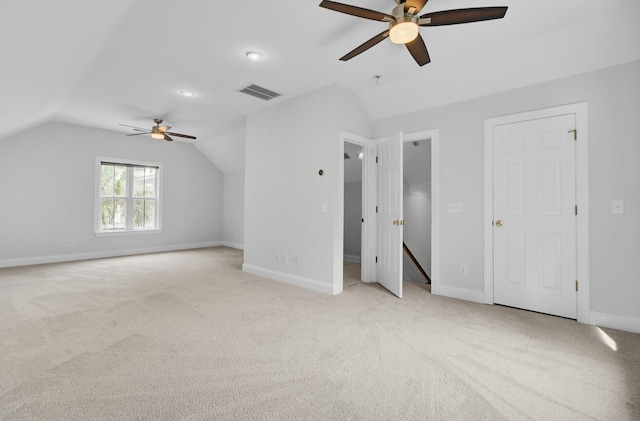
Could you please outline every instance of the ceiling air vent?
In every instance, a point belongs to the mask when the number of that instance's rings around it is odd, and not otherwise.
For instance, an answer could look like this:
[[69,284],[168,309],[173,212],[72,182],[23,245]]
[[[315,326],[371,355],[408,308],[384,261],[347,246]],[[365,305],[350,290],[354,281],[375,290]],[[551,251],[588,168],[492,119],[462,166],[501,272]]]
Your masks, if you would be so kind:
[[241,92],[251,96],[265,100],[270,100],[277,97],[281,95],[281,94],[272,91],[254,84],[249,85],[237,91]]

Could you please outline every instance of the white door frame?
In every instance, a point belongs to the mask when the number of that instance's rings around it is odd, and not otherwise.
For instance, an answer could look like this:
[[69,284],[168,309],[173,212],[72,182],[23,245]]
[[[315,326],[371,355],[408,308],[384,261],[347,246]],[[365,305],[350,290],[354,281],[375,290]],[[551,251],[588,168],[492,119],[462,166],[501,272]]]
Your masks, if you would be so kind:
[[360,145],[364,154],[362,161],[362,217],[364,221],[362,225],[361,264],[361,282],[376,282],[376,267],[375,263],[376,247],[376,237],[377,217],[375,213],[376,194],[377,184],[375,166],[376,146],[373,140],[357,135],[342,131],[339,135],[338,156],[339,160],[338,171],[338,187],[336,232],[334,236],[335,253],[334,260],[333,293],[337,294],[343,292],[343,268],[344,214],[344,142]]
[[494,165],[493,160],[494,142],[493,135],[495,126],[551,117],[560,115],[575,114],[577,135],[578,140],[576,144],[576,199],[578,210],[576,225],[577,259],[577,280],[579,284],[577,295],[577,320],[582,323],[590,323],[589,276],[589,233],[588,224],[589,220],[588,175],[588,106],[586,102],[578,103],[487,119],[484,124],[484,216],[483,220],[484,228],[484,303],[489,304],[494,304],[493,293],[493,248],[493,175]]
[[[373,140],[341,130],[338,137],[338,187],[336,222],[336,230],[334,234],[334,252],[333,295],[343,292],[343,247],[344,225],[344,141],[362,146],[364,154],[363,161],[363,214],[362,241],[361,278],[363,282],[377,282],[375,257],[377,253],[377,216],[375,212],[375,207],[377,203],[377,169],[375,161],[377,154],[377,144],[384,139],[377,139]],[[404,134],[403,138],[405,142],[410,142],[427,139],[431,139],[431,165],[432,217],[431,252],[431,293],[437,295],[440,283],[439,268],[440,222],[439,204],[440,200],[439,175],[439,129],[422,131]]]

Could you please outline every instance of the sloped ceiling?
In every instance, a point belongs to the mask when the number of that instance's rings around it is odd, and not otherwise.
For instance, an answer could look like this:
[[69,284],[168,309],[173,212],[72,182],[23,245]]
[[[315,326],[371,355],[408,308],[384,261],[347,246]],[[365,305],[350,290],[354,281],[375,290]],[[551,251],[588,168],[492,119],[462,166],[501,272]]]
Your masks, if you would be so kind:
[[14,0],[0,2],[0,91],[0,138],[19,132],[57,117],[66,98],[74,93],[76,85],[92,65],[133,0],[117,0],[106,2],[89,2],[85,0],[43,1],[37,2]]
[[[421,29],[433,62],[421,68],[417,66],[404,47],[386,41],[346,63],[337,59],[385,28],[383,23],[356,18],[318,7],[319,1],[288,0],[227,3],[198,0],[121,0],[101,1],[61,0],[56,2],[7,0],[0,3],[0,51],[3,64],[0,68],[0,139],[50,120],[65,122],[128,133],[119,123],[150,128],[153,118],[162,118],[178,132],[197,135],[196,146],[225,172],[244,169],[244,123],[247,115],[273,103],[337,82],[358,95],[371,120],[375,120],[640,59],[640,3],[636,0],[540,0],[533,2],[509,0],[429,0],[424,12],[459,8],[508,5],[509,9],[504,20]],[[284,94],[268,103],[236,92],[251,82]],[[344,0],[361,7],[387,12],[396,4],[390,0]],[[262,62],[249,62],[243,54],[253,48],[265,53]],[[197,93],[192,99],[179,95],[182,89]]]

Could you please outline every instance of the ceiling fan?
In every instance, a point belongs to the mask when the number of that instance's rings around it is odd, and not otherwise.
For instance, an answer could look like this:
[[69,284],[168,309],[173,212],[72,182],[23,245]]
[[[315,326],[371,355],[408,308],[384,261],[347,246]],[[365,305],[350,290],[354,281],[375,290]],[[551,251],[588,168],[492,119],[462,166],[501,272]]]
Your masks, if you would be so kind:
[[364,43],[339,59],[346,61],[360,54],[379,43],[388,37],[396,44],[404,44],[417,63],[422,66],[430,62],[429,54],[423,39],[419,32],[419,27],[440,26],[476,22],[503,18],[507,11],[507,7],[489,7],[457,9],[428,13],[417,16],[429,0],[394,0],[398,4],[389,14],[327,0],[322,0],[320,7],[363,18],[388,23],[390,27]]
[[126,135],[126,136],[130,136],[143,135],[150,134],[152,138],[157,139],[163,139],[169,141],[174,141],[169,135],[179,137],[196,140],[196,137],[192,136],[168,131],[172,126],[162,125],[163,121],[162,119],[152,119],[157,124],[151,128],[151,130],[128,125],[124,124],[119,124],[122,126],[133,128],[133,130],[139,132]]

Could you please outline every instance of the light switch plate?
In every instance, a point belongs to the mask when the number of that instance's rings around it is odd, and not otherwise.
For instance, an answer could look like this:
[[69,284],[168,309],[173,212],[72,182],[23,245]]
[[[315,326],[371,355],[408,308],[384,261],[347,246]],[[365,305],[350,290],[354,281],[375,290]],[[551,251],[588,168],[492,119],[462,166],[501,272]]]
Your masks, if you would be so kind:
[[328,211],[328,203],[326,202],[322,202],[321,205],[321,213],[327,213]]
[[624,201],[622,200],[613,200],[611,203],[611,210],[612,214],[624,214]]

